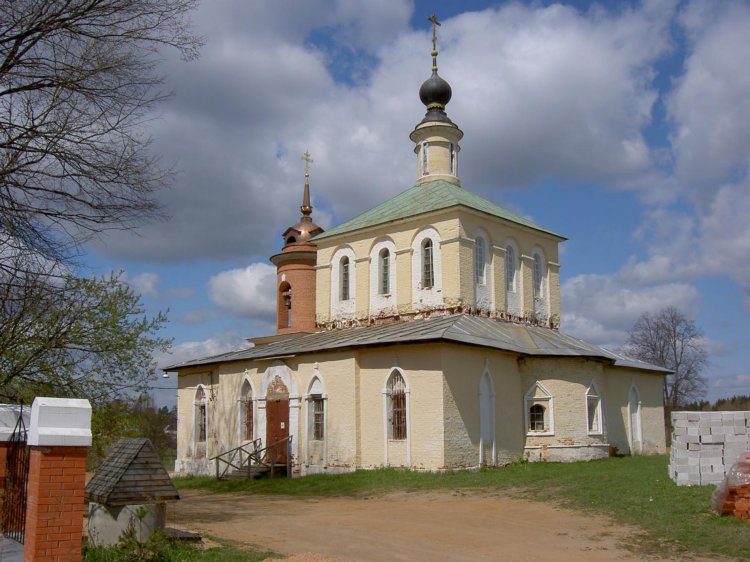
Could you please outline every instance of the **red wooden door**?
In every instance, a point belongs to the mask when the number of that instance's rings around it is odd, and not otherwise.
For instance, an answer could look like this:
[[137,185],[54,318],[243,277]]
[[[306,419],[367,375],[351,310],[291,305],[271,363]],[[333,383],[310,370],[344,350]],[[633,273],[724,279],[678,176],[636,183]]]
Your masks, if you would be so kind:
[[[266,403],[266,411],[267,415],[266,426],[267,430],[266,441],[268,447],[289,436],[289,403],[288,399],[268,399]],[[287,440],[268,449],[266,457],[268,461],[284,465],[287,461]]]

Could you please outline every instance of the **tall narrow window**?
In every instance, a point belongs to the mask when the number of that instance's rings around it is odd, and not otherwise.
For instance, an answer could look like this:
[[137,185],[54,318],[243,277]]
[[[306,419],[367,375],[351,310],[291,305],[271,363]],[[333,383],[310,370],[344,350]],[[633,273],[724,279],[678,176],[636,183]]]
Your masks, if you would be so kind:
[[310,398],[310,403],[313,412],[312,417],[313,417],[312,424],[313,428],[312,435],[312,439],[322,441],[324,438],[324,402],[321,395],[312,395]]
[[201,386],[197,391],[195,404],[196,410],[196,431],[195,433],[197,442],[202,443],[206,441],[207,437],[207,404],[206,395],[204,390]]
[[511,292],[515,292],[515,254],[512,246],[507,246],[506,249],[505,263],[506,287],[506,291]]
[[425,241],[422,246],[422,284],[423,288],[429,288],[433,287],[434,283],[433,252],[433,245],[432,240],[428,238]]
[[286,327],[291,327],[292,321],[292,291],[290,287],[284,294],[284,302],[286,310]]
[[450,173],[455,176],[457,175],[456,158],[456,152],[454,143],[450,143]]
[[340,300],[343,301],[349,300],[350,290],[349,265],[349,258],[345,256],[341,259],[340,266]]
[[535,298],[541,298],[543,295],[543,290],[542,279],[543,281],[541,259],[539,254],[534,254],[533,265],[533,293]]
[[406,396],[406,390],[405,383],[401,375],[396,372],[391,377],[388,388],[390,401],[390,433],[389,438],[396,440],[405,440],[407,436]]
[[253,440],[254,436],[254,424],[253,401],[252,390],[249,384],[246,380],[243,384],[241,397],[240,401],[242,430],[242,440],[247,441]]
[[478,236],[475,239],[474,255],[475,275],[475,284],[485,285],[485,267],[486,263],[485,252],[485,240]]
[[428,160],[428,153],[429,145],[427,142],[423,142],[421,147],[422,159],[422,175],[429,175]]
[[382,296],[390,293],[390,253],[388,249],[383,249],[379,255],[380,268],[379,273],[379,292]]

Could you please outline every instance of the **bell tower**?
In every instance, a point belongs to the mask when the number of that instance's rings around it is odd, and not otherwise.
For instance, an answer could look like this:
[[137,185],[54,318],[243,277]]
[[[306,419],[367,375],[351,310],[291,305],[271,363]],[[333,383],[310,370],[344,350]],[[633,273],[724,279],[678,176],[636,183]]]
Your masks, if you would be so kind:
[[309,173],[309,164],[313,162],[307,150],[301,158],[305,161],[304,186],[302,204],[300,208],[301,218],[297,224],[286,229],[283,234],[284,242],[282,252],[271,257],[271,261],[277,268],[277,334],[315,331],[316,282],[315,268],[317,257],[317,246],[309,240],[324,230],[314,223],[311,216],[313,208],[310,202]]
[[440,25],[434,13],[429,19],[432,23],[432,75],[421,86],[419,92],[420,99],[427,109],[425,116],[410,135],[410,139],[415,143],[414,151],[417,157],[417,184],[438,180],[444,180],[459,186],[458,166],[459,142],[464,134],[448,117],[445,109],[452,96],[451,86],[438,75],[436,27]]

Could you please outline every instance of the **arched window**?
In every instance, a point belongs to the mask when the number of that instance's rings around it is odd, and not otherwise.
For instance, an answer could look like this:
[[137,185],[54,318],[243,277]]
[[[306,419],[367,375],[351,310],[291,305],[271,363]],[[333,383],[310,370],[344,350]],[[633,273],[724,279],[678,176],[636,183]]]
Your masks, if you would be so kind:
[[406,386],[403,378],[398,372],[394,372],[389,381],[387,389],[388,390],[389,438],[395,440],[405,440],[407,437],[407,420],[406,397]]
[[475,283],[481,285],[485,285],[485,276],[486,254],[485,240],[478,235],[475,239],[474,254],[475,276]]
[[545,407],[540,404],[534,404],[529,409],[529,426],[528,430],[532,432],[541,432],[545,431]]
[[197,443],[205,443],[207,439],[207,399],[205,391],[203,387],[199,387],[196,392],[195,405],[195,439]]
[[506,286],[506,291],[511,292],[515,292],[515,280],[516,262],[515,253],[513,247],[509,245],[506,248],[505,264]]
[[457,163],[456,152],[454,143],[450,143],[450,171],[451,175],[456,176],[457,174]]
[[379,255],[379,294],[385,295],[390,293],[390,251],[386,248],[381,251]]
[[308,413],[309,435],[309,440],[322,441],[325,437],[325,409],[322,382],[316,375],[312,381],[308,390]]
[[422,175],[429,175],[428,160],[428,155],[429,143],[423,141],[421,150],[422,154]]
[[350,292],[350,262],[348,257],[344,256],[340,262],[340,300],[345,301],[349,300]]
[[541,382],[537,381],[526,393],[524,397],[527,435],[554,435],[554,400],[552,394],[543,386]]
[[543,279],[541,258],[539,254],[535,252],[533,260],[533,296],[536,298],[543,298]]
[[423,242],[422,249],[422,288],[429,288],[433,287],[434,283],[433,248],[432,240],[428,238]]
[[240,427],[241,441],[252,441],[254,438],[254,414],[252,389],[249,382],[244,380],[240,393],[239,405],[240,417]]

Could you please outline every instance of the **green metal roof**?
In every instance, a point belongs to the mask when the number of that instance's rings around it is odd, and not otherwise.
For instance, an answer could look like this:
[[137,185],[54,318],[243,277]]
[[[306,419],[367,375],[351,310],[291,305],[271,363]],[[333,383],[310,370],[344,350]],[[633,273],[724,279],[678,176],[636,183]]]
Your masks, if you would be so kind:
[[505,220],[546,233],[561,239],[566,237],[544,228],[525,218],[515,214],[481,197],[444,180],[437,180],[416,185],[394,197],[348,221],[315,236],[313,240],[321,240],[326,238],[415,216],[456,206],[464,206],[490,215]]

